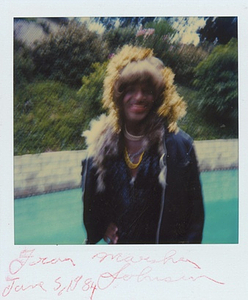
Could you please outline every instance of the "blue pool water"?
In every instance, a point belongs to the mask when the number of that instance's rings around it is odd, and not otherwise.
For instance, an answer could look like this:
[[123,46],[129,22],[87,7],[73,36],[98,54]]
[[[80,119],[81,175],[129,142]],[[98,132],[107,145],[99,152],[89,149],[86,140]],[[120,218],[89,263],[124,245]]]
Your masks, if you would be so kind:
[[[33,245],[78,244],[82,244],[86,235],[82,222],[82,215],[83,207],[81,199],[82,196],[81,189],[73,189],[64,191],[18,199],[14,200],[14,224],[15,244],[24,245]],[[203,235],[203,244],[231,244],[238,243],[238,170],[219,171],[205,172],[201,173],[205,210],[205,223]]]

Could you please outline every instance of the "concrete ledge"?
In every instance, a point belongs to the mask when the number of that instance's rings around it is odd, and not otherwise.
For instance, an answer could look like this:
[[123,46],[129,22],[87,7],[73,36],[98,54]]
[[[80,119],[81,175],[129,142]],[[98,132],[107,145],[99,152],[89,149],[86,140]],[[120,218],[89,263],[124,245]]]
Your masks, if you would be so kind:
[[[28,196],[68,189],[71,189],[80,187],[81,181],[81,162],[85,157],[86,153],[83,149],[79,151],[71,151],[51,152],[31,155],[15,156],[14,159],[14,194],[15,198],[27,197]],[[238,140],[221,140],[197,141],[194,143],[198,160],[200,171],[206,171],[220,169],[238,168]]]
[[14,158],[14,197],[18,198],[45,193],[68,189],[71,189],[80,187],[81,181],[81,162],[85,157],[86,153],[83,149],[82,151],[71,151],[53,152],[30,155],[16,156]]
[[202,141],[198,141],[194,142],[200,171],[216,170],[221,169],[227,169],[238,168],[238,139],[233,139],[231,140],[216,140]]

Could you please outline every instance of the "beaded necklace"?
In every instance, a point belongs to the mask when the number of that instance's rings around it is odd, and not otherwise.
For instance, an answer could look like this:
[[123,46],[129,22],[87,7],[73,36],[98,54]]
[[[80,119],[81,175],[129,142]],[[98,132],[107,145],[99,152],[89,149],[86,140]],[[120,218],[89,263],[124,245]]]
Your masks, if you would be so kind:
[[[137,168],[140,164],[143,158],[144,153],[143,148],[143,146],[138,152],[131,154],[129,154],[126,147],[125,146],[124,157],[125,161],[128,167],[133,170]],[[144,136],[144,135],[137,136],[130,134],[127,130],[126,125],[125,128],[124,134],[125,138],[131,141],[132,141],[136,142],[141,140]],[[137,163],[133,163],[132,160],[139,155],[140,155],[139,159]]]
[[144,150],[141,154],[138,162],[137,163],[133,163],[130,159],[128,152],[126,147],[125,146],[124,158],[126,163],[129,168],[133,170],[137,168],[140,164],[142,160],[144,154]]

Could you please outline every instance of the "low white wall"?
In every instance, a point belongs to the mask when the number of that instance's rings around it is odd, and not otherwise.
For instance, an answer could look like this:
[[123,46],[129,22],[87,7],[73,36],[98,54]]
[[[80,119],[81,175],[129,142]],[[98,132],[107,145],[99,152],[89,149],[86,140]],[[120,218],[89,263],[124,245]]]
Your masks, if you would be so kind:
[[85,151],[63,151],[59,152],[50,152],[32,155],[14,156],[14,192],[15,198],[24,197],[30,195],[45,193],[52,191],[75,188],[80,186],[81,178],[81,162],[85,155]]
[[[81,162],[85,155],[85,150],[73,151],[51,152],[31,155],[15,156],[14,159],[14,192],[15,198],[17,198],[44,193],[66,189],[70,189],[80,187],[81,179]],[[238,168],[238,140],[212,140],[210,141],[196,141],[195,145],[200,171],[233,168]]]
[[238,168],[238,150],[239,152],[238,145],[238,139],[230,139],[228,140],[215,140],[195,141],[195,147],[199,165],[200,171],[214,170],[219,169],[225,169]]

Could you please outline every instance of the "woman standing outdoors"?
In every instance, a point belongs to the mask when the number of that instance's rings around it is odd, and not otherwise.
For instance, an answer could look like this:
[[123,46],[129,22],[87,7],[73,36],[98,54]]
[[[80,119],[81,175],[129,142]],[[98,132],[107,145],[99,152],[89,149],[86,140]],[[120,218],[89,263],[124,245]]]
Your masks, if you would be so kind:
[[87,243],[92,244],[96,243],[103,239],[109,244],[192,243],[201,243],[204,220],[204,209],[198,168],[192,139],[177,127],[177,120],[185,115],[186,104],[177,93],[173,81],[174,75],[170,69],[165,67],[161,61],[153,55],[153,50],[129,46],[124,46],[119,53],[110,60],[104,83],[103,106],[108,110],[108,114],[92,121],[90,130],[84,132],[88,147],[88,157],[83,163],[83,181],[84,222],[87,233]]

